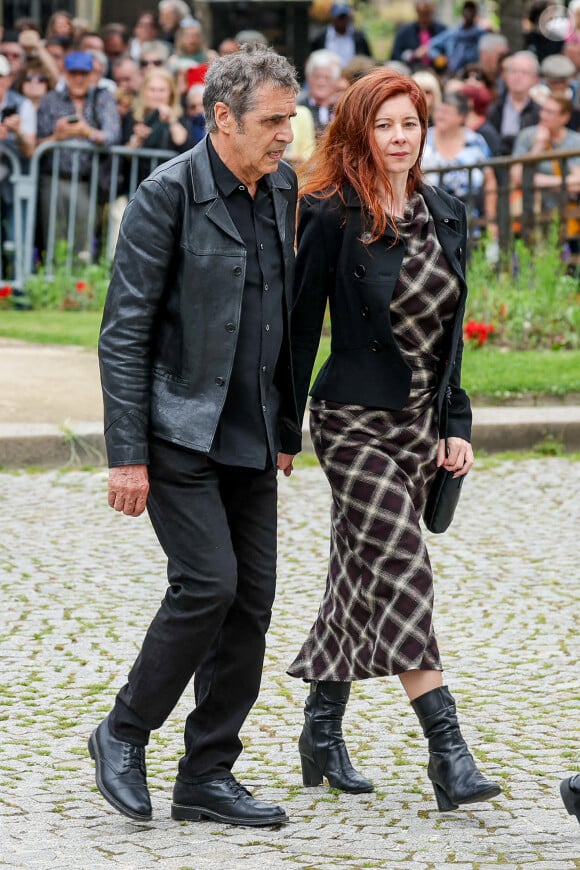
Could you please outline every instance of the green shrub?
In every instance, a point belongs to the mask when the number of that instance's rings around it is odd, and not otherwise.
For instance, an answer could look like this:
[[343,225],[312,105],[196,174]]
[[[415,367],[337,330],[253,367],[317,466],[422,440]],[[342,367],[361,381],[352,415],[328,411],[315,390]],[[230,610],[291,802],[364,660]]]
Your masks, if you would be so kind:
[[104,259],[97,263],[89,264],[76,263],[71,271],[66,265],[66,244],[57,246],[54,267],[50,270],[40,266],[36,273],[30,276],[24,284],[23,296],[14,297],[14,302],[35,310],[62,310],[99,311],[103,308],[110,279],[110,263]]
[[[481,244],[474,250],[468,269],[468,282],[469,292],[465,322],[493,327],[486,337],[495,344],[510,349],[572,349],[580,347],[580,298],[578,276],[569,274],[570,268],[563,255],[558,236],[558,227],[556,223],[550,229],[546,237],[530,248],[521,240],[516,240],[513,251],[502,259],[498,268],[486,260],[486,244]],[[477,330],[473,329],[473,337],[477,339]]]

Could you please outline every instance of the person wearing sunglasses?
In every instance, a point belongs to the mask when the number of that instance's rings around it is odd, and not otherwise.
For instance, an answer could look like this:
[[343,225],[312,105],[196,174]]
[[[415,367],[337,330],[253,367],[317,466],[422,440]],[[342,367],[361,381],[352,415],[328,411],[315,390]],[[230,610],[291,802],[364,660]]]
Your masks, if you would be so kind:
[[160,40],[155,40],[148,43],[144,43],[142,47],[139,63],[143,74],[155,67],[164,67],[169,58],[170,50],[168,44]]
[[53,89],[56,83],[56,79],[52,71],[47,69],[43,63],[37,58],[29,59],[26,64],[14,79],[13,87],[16,92],[21,94],[30,101],[35,110],[35,118],[41,101],[48,91]]

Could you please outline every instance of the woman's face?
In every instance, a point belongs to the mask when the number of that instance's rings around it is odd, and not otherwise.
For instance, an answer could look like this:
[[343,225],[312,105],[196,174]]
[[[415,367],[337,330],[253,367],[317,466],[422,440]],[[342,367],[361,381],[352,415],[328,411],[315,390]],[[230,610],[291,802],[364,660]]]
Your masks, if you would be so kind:
[[144,102],[146,109],[151,111],[164,105],[169,105],[171,101],[171,89],[169,84],[165,79],[160,76],[154,75],[149,80],[144,87]]
[[461,129],[464,125],[464,119],[455,106],[446,103],[442,103],[435,109],[434,116],[434,124],[436,129],[442,132],[450,132]]
[[320,105],[327,105],[331,103],[334,98],[337,81],[336,77],[330,67],[315,67],[308,78],[308,87],[311,97]]
[[72,33],[72,22],[66,15],[56,15],[53,21],[52,27],[54,35],[59,36],[70,37]]
[[22,92],[25,97],[29,99],[35,104],[48,92],[48,80],[47,76],[41,73],[33,72],[27,73],[22,83]]
[[380,107],[374,119],[373,135],[382,155],[385,170],[390,175],[402,173],[407,174],[418,161],[421,145],[422,131],[418,113],[411,99],[405,95],[400,95],[386,100]]

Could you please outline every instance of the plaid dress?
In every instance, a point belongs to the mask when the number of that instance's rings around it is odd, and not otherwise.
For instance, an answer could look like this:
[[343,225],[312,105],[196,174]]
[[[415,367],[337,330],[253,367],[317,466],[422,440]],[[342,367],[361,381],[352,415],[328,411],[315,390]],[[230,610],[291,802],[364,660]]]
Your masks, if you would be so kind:
[[419,524],[433,472],[439,436],[435,402],[437,392],[439,359],[446,324],[452,321],[460,294],[459,282],[449,267],[438,240],[432,220],[421,194],[414,194],[398,226],[407,247],[390,309],[392,326],[400,348],[412,370],[411,391],[405,408],[398,412],[312,399],[310,407],[310,427],[314,448],[332,489],[330,558],[326,587],[317,618],[288,673],[309,680],[349,681],[399,673],[412,669],[442,669],[432,623],[433,581],[429,558]]

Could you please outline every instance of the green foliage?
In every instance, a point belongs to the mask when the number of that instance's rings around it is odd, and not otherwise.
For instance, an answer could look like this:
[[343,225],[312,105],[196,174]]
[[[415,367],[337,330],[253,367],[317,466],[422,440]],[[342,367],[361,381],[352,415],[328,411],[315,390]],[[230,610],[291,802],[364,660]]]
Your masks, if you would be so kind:
[[7,338],[42,344],[76,345],[91,348],[96,348],[102,316],[100,311],[87,311],[77,312],[57,310],[12,310],[2,312],[0,319],[0,336]]
[[27,279],[24,288],[24,296],[14,300],[30,308],[36,310],[102,311],[110,278],[110,263],[103,259],[99,263],[85,264],[79,263],[75,264],[72,271],[67,267],[66,256],[66,243],[60,243],[57,247],[55,255],[55,264],[53,268],[41,267]]
[[486,245],[481,243],[474,251],[468,269],[468,282],[469,292],[466,314],[466,322],[474,321],[495,327],[488,338],[495,344],[510,349],[570,349],[580,347],[580,298],[578,277],[569,273],[570,267],[562,256],[562,249],[558,236],[558,227],[555,223],[545,237],[529,248],[522,240],[517,240],[513,252],[502,260],[499,268],[487,262],[485,253]]

